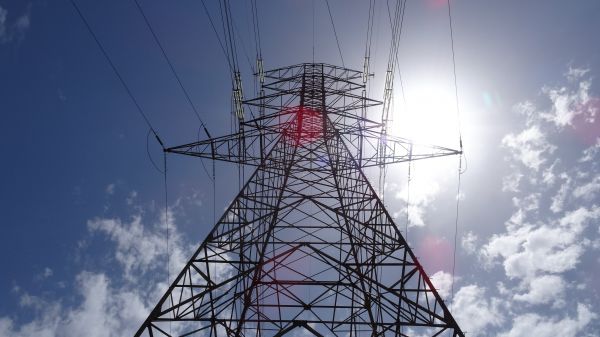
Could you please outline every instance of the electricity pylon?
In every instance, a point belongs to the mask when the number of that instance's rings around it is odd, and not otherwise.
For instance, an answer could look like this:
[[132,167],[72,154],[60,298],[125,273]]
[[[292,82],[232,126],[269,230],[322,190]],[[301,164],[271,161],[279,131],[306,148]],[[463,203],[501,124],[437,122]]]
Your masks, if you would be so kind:
[[324,64],[308,63],[267,71],[263,88],[267,93],[243,103],[259,108],[259,115],[247,121],[241,121],[239,133],[170,148],[168,152],[255,166],[254,172],[209,234],[170,286],[135,336],[272,336],[295,335],[338,336],[464,336],[451,314],[363,172],[363,168],[428,158],[460,154],[457,150],[434,146],[416,145],[407,140],[381,134],[382,125],[367,118],[366,110],[381,103],[366,97],[361,72]]

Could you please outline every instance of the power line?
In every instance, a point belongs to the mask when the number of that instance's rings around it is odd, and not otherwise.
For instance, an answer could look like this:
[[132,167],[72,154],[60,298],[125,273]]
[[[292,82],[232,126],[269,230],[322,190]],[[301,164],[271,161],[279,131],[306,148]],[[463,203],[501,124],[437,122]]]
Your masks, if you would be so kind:
[[206,127],[206,125],[203,121],[195,105],[191,99],[180,78],[165,50],[161,43],[150,22],[142,8],[138,0],[134,0],[135,3],[138,10],[142,16],[145,22],[147,27],[151,33],[164,58],[169,66],[170,69],[177,81],[180,87],[192,109],[195,114],[208,137],[210,138],[210,135]]
[[231,78],[233,90],[232,95],[232,99],[234,114],[237,116],[240,128],[244,118],[243,95],[243,90],[237,56],[237,50],[235,34],[235,28],[233,18],[231,11],[231,7],[228,0],[223,0],[219,2],[221,19],[225,37],[226,45],[229,50],[228,54],[231,60],[232,68]]
[[336,30],[335,25],[330,7],[329,2],[329,0],[326,0],[326,4],[328,11],[330,19],[333,29],[334,34],[336,41],[337,46],[340,56],[342,64],[342,65],[345,69],[345,64],[343,56],[338,37]]
[[[233,72],[235,73],[239,71],[237,56],[237,47],[235,38],[235,34],[232,22],[233,19],[231,13],[230,5],[228,0],[223,0],[219,3],[220,5],[220,11],[225,37],[226,45],[228,48],[228,54],[232,64]],[[231,75],[234,76],[234,74]]]
[[264,93],[263,88],[265,78],[263,61],[262,54],[262,50],[260,32],[259,17],[258,8],[256,0],[252,0],[251,5],[254,33],[255,44],[256,50],[256,57],[255,86],[257,77],[258,79],[258,83],[260,88],[257,92],[261,97]]
[[[407,107],[405,92],[405,87],[397,52],[396,51],[395,58],[395,62],[398,73],[398,79],[400,86],[403,104],[406,111]],[[400,39],[402,34],[403,28],[404,13],[405,13],[407,4],[405,0],[402,11],[402,17],[400,23],[399,32],[398,43],[400,43]],[[389,1],[385,1],[388,9],[388,16],[391,29],[393,29],[393,25],[391,15],[389,8]]]
[[312,61],[314,64],[315,60],[315,0],[312,0]]
[[[400,39],[403,25],[404,15],[406,7],[406,0],[398,0],[396,3],[393,22],[391,25],[391,44],[388,57],[388,61],[384,91],[383,106],[381,118],[382,130],[382,135],[387,136],[388,123],[390,122],[390,110],[393,103],[393,88],[395,73],[395,69],[398,57],[398,52]],[[386,171],[386,166],[380,166],[379,183],[379,188],[381,192],[382,201],[384,199],[384,194]],[[386,149],[385,140],[381,138],[377,151],[378,156],[385,157],[386,155]],[[388,15],[391,22],[391,15],[388,2]]]
[[230,39],[227,38],[228,35],[225,24],[225,19],[223,15],[223,5],[221,1],[219,1],[219,12],[221,20],[221,27],[223,31],[224,47],[225,45],[226,54],[230,67],[231,77],[235,72],[235,66],[232,60],[232,58],[229,45]]
[[412,145],[410,148],[408,165],[407,184],[407,191],[406,210],[406,214],[405,235],[405,240],[408,244],[408,231],[410,224],[410,190],[412,178],[411,169],[412,164],[413,166],[412,155]]
[[231,63],[227,52],[219,34],[217,30],[211,15],[207,8],[205,3],[204,0],[200,0],[203,7],[204,11],[208,18],[213,31],[215,35],[216,36],[222,51],[227,61],[230,71],[231,72],[233,72]]
[[153,130],[149,129],[147,134],[146,141],[146,150],[147,156],[152,165],[156,170],[158,172],[161,174],[164,174],[164,171],[160,169],[152,157],[150,152],[149,145],[149,138],[152,131]]
[[[169,211],[168,210],[168,189],[167,166],[167,152],[163,150],[163,163],[164,167],[163,172],[164,191],[165,209],[165,219],[166,239],[167,275],[167,285],[171,285],[170,278],[170,244],[169,246],[170,238]],[[172,322],[169,322],[169,333],[173,332],[172,331]]]
[[456,68],[456,61],[454,45],[454,40],[452,16],[450,0],[447,0],[448,14],[451,45],[453,69],[454,84],[455,90],[455,98],[456,108],[459,139],[459,144],[461,153],[459,158],[458,171],[458,175],[456,209],[455,223],[453,260],[451,286],[451,297],[450,308],[452,308],[454,301],[454,287],[455,279],[456,257],[458,233],[459,217],[459,209],[461,194],[461,177],[464,172],[462,170],[462,158],[463,146],[461,125],[460,116],[460,109]]
[[363,67],[363,84],[367,83],[369,75],[370,59],[372,41],[373,29],[374,18],[375,8],[375,0],[370,0],[369,3],[368,16],[367,27],[367,31],[365,45],[365,51]]
[[239,29],[238,28],[238,27],[234,21],[232,21],[233,25],[236,35],[235,35],[239,40],[241,44],[242,48],[242,50],[250,68],[252,72],[255,72],[254,65],[253,67],[251,60],[250,62],[250,57],[243,39],[241,38],[241,34]]
[[456,65],[456,61],[454,43],[453,25],[452,18],[450,0],[447,0],[448,8],[448,12],[450,32],[451,45],[453,68],[453,72],[455,92],[456,109],[457,113],[457,117],[459,136],[459,145],[462,152],[462,136],[460,116],[460,109],[458,89],[457,78]]
[[257,51],[257,58],[262,58],[262,50],[260,34],[259,21],[259,17],[257,5],[256,0],[252,0],[251,3],[252,12],[253,16],[253,24],[255,40],[255,44]]
[[[165,148],[163,143],[139,104],[135,98],[118,70],[94,32],[83,14],[77,5],[74,0],[69,0],[86,26],[89,32],[95,41],[104,56],[117,76],[131,99],[134,103],[138,111],[161,146],[164,150]],[[167,279],[167,284],[170,284],[170,255],[169,238],[170,234],[168,216],[168,194],[167,171],[167,165],[166,152],[163,151],[163,169],[162,171],[164,179],[165,216],[166,237]],[[147,143],[147,152],[153,166],[160,172],[160,171],[152,159],[149,153]],[[171,329],[171,322],[168,327]]]
[[372,43],[373,27],[374,20],[375,6],[375,0],[370,0],[369,5],[368,13],[367,32],[365,46],[365,57],[366,57],[370,56],[370,52]]
[[455,218],[454,239],[453,262],[452,268],[451,291],[451,296],[450,309],[451,311],[454,301],[454,291],[456,260],[457,241],[458,235],[459,212],[459,208],[461,195],[460,196],[461,191],[462,161],[462,153],[459,157],[458,174],[457,192],[456,199],[456,214]]
[[119,72],[114,63],[92,29],[89,23],[74,0],[70,0],[71,3],[80,17],[84,23],[88,31],[98,46],[102,53],[114,72],[125,89],[128,95],[136,106],[137,110],[163,149],[164,149],[164,145],[150,121],[138,102],[133,95],[130,89]]

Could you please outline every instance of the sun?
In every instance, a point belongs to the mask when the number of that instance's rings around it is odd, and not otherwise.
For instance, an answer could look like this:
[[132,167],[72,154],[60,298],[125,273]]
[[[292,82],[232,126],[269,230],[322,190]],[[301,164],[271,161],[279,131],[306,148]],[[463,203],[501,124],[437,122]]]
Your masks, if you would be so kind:
[[[439,145],[454,148],[458,147],[459,130],[459,126],[454,95],[450,88],[430,83],[423,83],[407,90],[405,93],[405,102],[401,99],[396,99],[394,105],[392,126],[388,131],[394,135],[409,139],[416,143],[423,144]],[[403,97],[399,95],[395,97]]]
[[[396,95],[393,107],[393,121],[388,129],[391,134],[408,140],[416,144],[440,146],[456,150],[460,150],[459,131],[459,121],[454,90],[453,86],[442,82],[430,81],[423,81],[412,85],[405,91],[405,103],[402,99],[402,95]],[[456,161],[449,158],[440,158],[434,162],[429,160],[417,161],[411,164],[413,185],[411,188],[413,199],[427,196],[432,186],[439,188],[445,188],[452,183],[456,173],[456,166],[460,158],[456,157]],[[400,170],[395,174],[402,174]]]

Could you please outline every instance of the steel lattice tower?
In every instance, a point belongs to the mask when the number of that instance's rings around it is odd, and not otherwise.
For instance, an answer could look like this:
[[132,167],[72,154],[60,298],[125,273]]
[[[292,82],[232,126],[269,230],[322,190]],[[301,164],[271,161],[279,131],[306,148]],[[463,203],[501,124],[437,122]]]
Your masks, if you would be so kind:
[[239,133],[169,148],[169,152],[255,166],[253,174],[139,329],[136,336],[269,336],[298,335],[335,336],[464,336],[364,173],[363,168],[421,159],[459,154],[456,150],[441,147],[416,145],[404,139],[381,135],[382,125],[366,118],[366,110],[381,103],[366,97],[361,72],[324,64],[309,63],[277,69],[265,73],[264,95],[243,103],[259,108],[260,115],[252,120],[241,122]]

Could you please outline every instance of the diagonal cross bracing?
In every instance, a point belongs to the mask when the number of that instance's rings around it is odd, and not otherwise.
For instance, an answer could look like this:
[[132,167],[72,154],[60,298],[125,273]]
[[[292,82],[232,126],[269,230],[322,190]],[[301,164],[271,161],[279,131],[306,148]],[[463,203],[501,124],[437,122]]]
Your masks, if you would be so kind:
[[[363,74],[346,69],[320,64],[304,64],[266,72],[266,78],[273,81],[265,85],[280,102],[288,102],[275,113],[245,123],[246,148],[238,146],[239,134],[168,149],[172,152],[255,165],[256,169],[229,207],[177,277],[135,336],[278,336],[301,333],[320,336],[464,336],[383,205],[362,170],[369,163],[385,164],[398,161],[400,154],[386,151],[388,158],[378,158],[352,141],[358,130],[369,130],[371,122],[363,116],[347,118],[357,106],[366,106],[351,90],[364,88],[354,82]],[[422,158],[453,154],[452,150],[429,147],[426,152],[418,153]],[[405,149],[415,150],[410,142],[398,142]],[[374,135],[365,131],[361,136],[367,138]],[[239,157],[239,150],[248,152]]]

